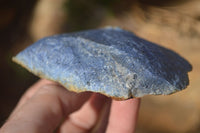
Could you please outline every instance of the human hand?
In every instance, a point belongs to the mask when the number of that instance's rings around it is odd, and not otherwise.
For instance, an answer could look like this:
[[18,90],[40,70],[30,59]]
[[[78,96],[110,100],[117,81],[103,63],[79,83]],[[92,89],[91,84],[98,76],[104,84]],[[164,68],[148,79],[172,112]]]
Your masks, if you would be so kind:
[[[7,121],[0,130],[1,133],[51,133],[55,132],[60,133],[77,133],[96,132],[103,133],[101,132],[112,133],[130,133],[134,132],[137,118],[140,100],[138,99],[132,99],[124,101],[118,101],[112,100],[110,111],[109,110],[110,103],[111,99],[104,96],[100,94],[88,92],[78,93],[71,92],[54,82],[42,79],[30,88],[27,91],[22,97],[17,106],[12,113]],[[103,119],[99,120],[101,116],[106,117]],[[104,115],[101,114],[104,109]],[[108,117],[110,118],[106,119]]]

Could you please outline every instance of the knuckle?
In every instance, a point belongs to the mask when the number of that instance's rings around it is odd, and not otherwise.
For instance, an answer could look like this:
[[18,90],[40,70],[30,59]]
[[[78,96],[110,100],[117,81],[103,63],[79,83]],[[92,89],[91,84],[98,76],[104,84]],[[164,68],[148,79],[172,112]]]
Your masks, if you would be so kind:
[[41,86],[37,94],[42,95],[57,95],[57,94],[59,90],[60,88],[61,90],[61,87],[57,85],[50,85],[49,84]]

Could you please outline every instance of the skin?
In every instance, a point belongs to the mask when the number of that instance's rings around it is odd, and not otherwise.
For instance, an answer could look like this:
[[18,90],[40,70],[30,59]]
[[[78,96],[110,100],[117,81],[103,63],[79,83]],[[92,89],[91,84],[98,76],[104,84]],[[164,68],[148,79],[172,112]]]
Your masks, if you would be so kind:
[[140,99],[131,99],[124,101],[116,101],[109,98],[100,94],[88,92],[81,93],[77,93],[71,92],[54,82],[42,79],[27,90],[27,92],[23,95],[18,104],[4,125],[1,127],[0,132],[3,133],[21,133],[25,132],[34,133],[49,133],[53,132],[60,133],[84,133],[91,132],[122,133],[133,133],[135,130],[136,123],[140,101]]

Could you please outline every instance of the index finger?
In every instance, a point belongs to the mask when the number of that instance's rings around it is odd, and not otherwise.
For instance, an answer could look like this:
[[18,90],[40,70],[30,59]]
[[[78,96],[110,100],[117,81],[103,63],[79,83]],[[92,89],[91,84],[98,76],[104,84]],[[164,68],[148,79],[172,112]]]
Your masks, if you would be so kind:
[[20,99],[18,103],[13,111],[10,116],[11,118],[12,116],[15,112],[17,112],[18,109],[22,107],[21,106],[27,102],[40,88],[46,85],[55,85],[58,83],[49,80],[43,79],[41,79],[39,80],[28,89],[26,91]]
[[69,114],[76,110],[78,110],[85,101],[89,98],[91,93],[85,92],[87,93],[79,93],[79,94],[72,92],[68,91],[64,88],[58,85],[54,85],[50,84],[49,85],[45,85],[40,88],[28,101],[18,108],[10,118],[4,125],[0,130],[1,133],[5,133],[3,132],[9,133],[24,132],[34,133],[36,132],[49,133],[54,131],[64,117]]

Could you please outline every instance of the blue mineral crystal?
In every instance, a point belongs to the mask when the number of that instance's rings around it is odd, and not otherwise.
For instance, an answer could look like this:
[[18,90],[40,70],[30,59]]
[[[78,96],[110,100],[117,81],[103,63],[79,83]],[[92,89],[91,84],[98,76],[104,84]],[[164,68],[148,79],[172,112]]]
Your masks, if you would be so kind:
[[89,91],[96,92],[118,99],[126,99],[134,97],[141,97],[145,95],[168,95],[186,88],[189,83],[187,71],[191,71],[192,67],[188,62],[176,53],[172,51],[138,37],[131,32],[117,28],[108,27],[110,28],[96,29],[73,33],[50,36],[42,39],[30,46],[13,58],[14,61],[20,64],[31,72],[40,77],[52,80],[60,83],[69,90],[77,92]]

